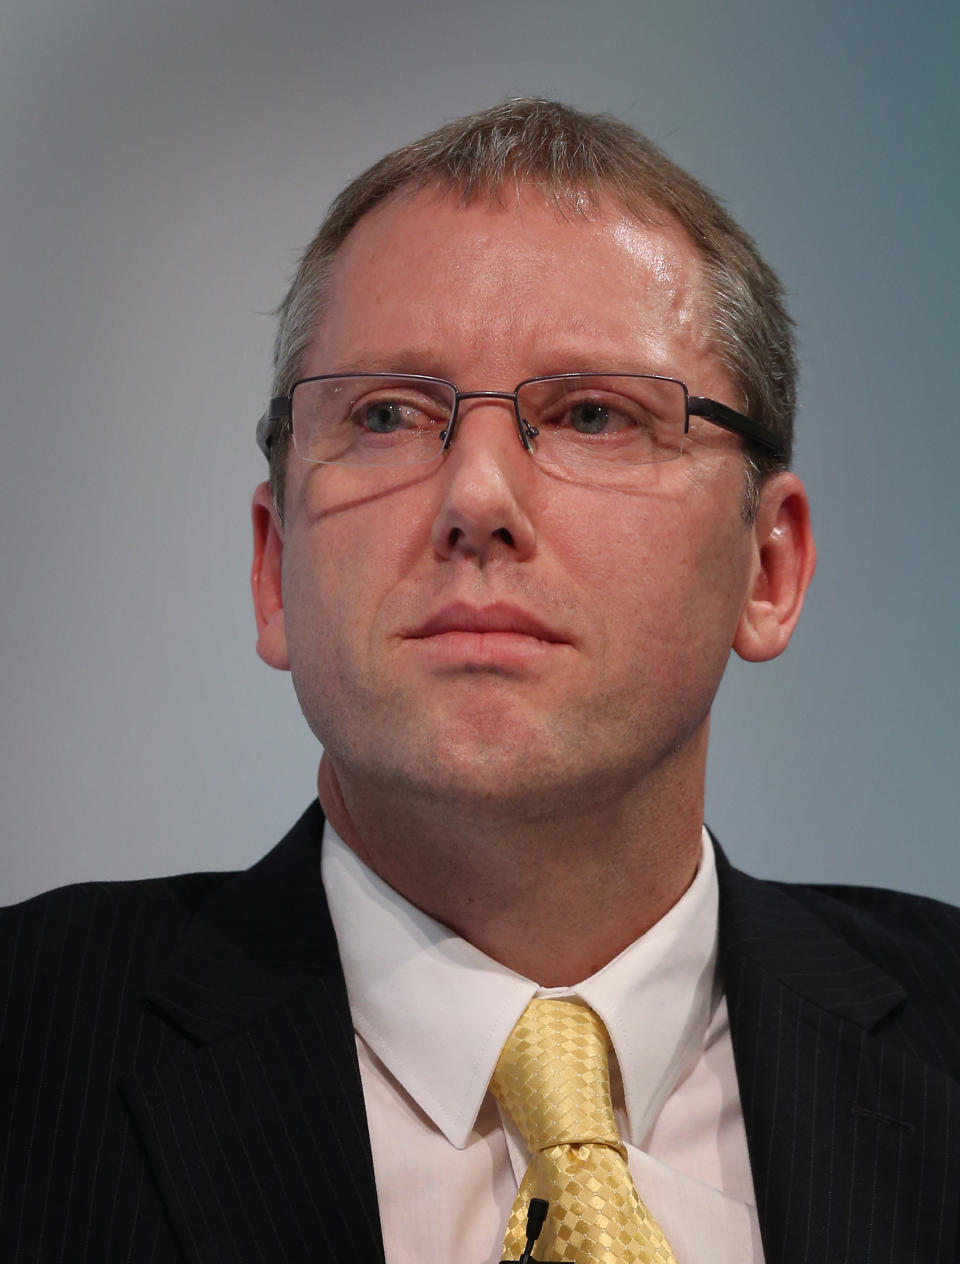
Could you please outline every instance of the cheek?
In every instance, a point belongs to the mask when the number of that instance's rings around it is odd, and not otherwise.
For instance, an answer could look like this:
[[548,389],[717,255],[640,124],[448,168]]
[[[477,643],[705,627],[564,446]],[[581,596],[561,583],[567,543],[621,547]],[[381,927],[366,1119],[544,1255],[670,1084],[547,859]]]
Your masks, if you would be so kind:
[[320,742],[326,746],[342,728],[339,716],[362,714],[364,709],[363,684],[370,677],[369,612],[373,585],[350,553],[344,553],[342,541],[331,539],[325,531],[310,532],[310,548],[290,551],[284,567],[284,613],[288,653],[294,689],[305,719]]
[[569,496],[551,507],[551,528],[541,532],[541,539],[555,554],[559,566],[601,612],[640,611],[647,607],[665,584],[672,586],[676,581],[676,559],[680,545],[682,521],[670,499],[652,496],[632,496],[595,492]]
[[726,659],[746,593],[749,576],[748,533],[737,512],[719,514],[690,496],[680,497],[662,492],[635,497],[613,496],[572,497],[555,518],[551,537],[558,561],[584,602],[594,609],[604,633],[606,654],[623,669],[632,654],[656,670],[677,673],[695,669],[696,661],[708,658],[713,665]]
[[337,578],[345,562],[352,571],[400,572],[429,540],[431,522],[437,497],[432,476],[433,466],[391,469],[360,469],[332,466],[316,466],[309,472],[299,493],[298,522],[305,537],[303,552],[321,570],[325,569]]
[[311,494],[296,530],[288,539],[284,556],[283,589],[287,637],[295,673],[298,665],[324,677],[335,690],[344,674],[348,674],[373,650],[379,617],[390,597],[423,554],[423,540],[429,536],[429,523],[417,498],[400,491],[392,495],[359,496],[354,485],[351,496],[331,493],[345,491],[334,479],[332,488],[322,488],[326,495]]
[[316,532],[314,548],[293,552],[283,570],[285,623],[292,657],[316,661],[321,653],[330,654],[339,640],[354,645],[362,636],[363,611],[370,606],[376,587],[371,571],[371,550],[355,553],[345,550],[342,542],[329,538],[325,532]]

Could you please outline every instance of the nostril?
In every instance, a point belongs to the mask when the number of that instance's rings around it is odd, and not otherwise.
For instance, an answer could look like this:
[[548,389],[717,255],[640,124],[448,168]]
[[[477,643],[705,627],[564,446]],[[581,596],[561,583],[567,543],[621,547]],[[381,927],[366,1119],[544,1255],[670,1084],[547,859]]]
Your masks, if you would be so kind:
[[[448,546],[451,550],[455,550],[459,547],[467,547],[469,542],[466,532],[462,528],[455,526],[450,529],[447,538]],[[491,532],[491,538],[504,544],[509,549],[513,551],[516,547],[516,541],[513,533],[504,526]]]

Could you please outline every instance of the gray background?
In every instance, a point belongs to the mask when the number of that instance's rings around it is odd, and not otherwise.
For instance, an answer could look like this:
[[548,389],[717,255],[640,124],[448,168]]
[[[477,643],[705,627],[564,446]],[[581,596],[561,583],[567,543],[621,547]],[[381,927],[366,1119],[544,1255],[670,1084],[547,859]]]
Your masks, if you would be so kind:
[[317,749],[299,714],[288,679],[259,664],[247,588],[249,492],[263,473],[251,432],[267,392],[272,308],[331,196],[381,153],[452,117],[514,94],[547,94],[626,117],[722,194],[786,281],[800,329],[804,370],[797,466],[812,492],[821,563],[803,622],[785,658],[762,668],[733,663],[715,711],[708,817],[738,862],[763,874],[877,882],[960,900],[957,848],[957,392],[957,31],[948,1],[769,4],[758,0],[571,3],[567,0],[346,4],[172,0],[3,0],[0,9],[0,541],[0,767],[4,812],[0,893],[8,901],[69,880],[246,865],[277,839],[313,795]]

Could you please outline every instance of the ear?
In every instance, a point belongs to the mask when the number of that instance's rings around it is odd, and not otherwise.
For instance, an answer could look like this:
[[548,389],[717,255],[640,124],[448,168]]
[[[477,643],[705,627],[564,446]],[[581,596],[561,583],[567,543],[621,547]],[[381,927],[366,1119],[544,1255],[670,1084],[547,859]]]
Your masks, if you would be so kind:
[[251,572],[251,587],[258,630],[257,653],[267,664],[281,670],[289,670],[284,619],[282,584],[283,528],[275,507],[272,494],[267,483],[261,483],[255,490],[252,503],[253,557]]
[[811,528],[808,497],[802,482],[792,473],[784,472],[769,477],[762,488],[760,507],[753,528],[755,543],[752,581],[733,641],[733,649],[746,661],[766,661],[779,655],[787,646],[799,616],[815,568],[816,550]]

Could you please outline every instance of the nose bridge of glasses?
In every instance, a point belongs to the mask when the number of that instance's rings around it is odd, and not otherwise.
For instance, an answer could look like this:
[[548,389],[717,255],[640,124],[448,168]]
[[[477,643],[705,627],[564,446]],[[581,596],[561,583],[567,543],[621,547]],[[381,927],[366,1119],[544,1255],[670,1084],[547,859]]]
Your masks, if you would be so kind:
[[[482,408],[487,404],[495,405],[499,402],[502,407],[510,406],[515,432],[524,448],[530,451],[530,445],[524,432],[524,424],[519,412],[517,392],[493,391],[457,391],[455,410],[451,426],[451,433],[445,446],[449,447],[459,431],[464,416],[476,408]],[[467,408],[461,406],[467,400]]]

